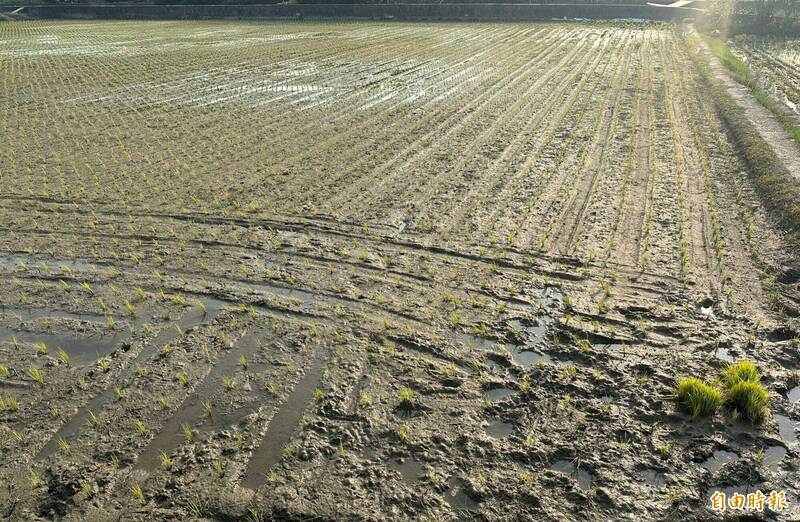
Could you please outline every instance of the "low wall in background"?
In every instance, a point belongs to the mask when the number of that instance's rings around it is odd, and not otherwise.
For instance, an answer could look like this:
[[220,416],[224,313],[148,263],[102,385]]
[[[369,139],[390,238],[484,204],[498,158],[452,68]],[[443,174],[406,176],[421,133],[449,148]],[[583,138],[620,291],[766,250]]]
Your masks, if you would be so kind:
[[663,21],[676,21],[694,16],[697,12],[690,9],[680,9],[642,5],[568,4],[273,4],[269,5],[37,5],[26,7],[23,12],[27,17],[43,19],[300,19],[366,19],[433,20],[520,21],[564,19],[639,19]]

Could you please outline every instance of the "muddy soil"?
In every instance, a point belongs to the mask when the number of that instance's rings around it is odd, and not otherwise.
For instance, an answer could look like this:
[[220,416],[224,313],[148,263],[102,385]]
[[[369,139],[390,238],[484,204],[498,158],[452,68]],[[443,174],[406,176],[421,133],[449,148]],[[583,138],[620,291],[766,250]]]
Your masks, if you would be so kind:
[[[790,507],[755,518],[789,520],[800,518],[800,376],[798,372],[800,269],[792,241],[765,213],[674,27],[631,23],[467,24],[163,22],[0,22],[0,76],[4,93],[0,169],[0,518],[11,520],[700,520],[725,518],[709,509],[712,492],[785,491]],[[675,400],[675,381],[685,375],[714,379],[731,361],[754,360],[770,393],[770,414],[761,425],[734,420],[726,409],[709,418],[693,419]]]

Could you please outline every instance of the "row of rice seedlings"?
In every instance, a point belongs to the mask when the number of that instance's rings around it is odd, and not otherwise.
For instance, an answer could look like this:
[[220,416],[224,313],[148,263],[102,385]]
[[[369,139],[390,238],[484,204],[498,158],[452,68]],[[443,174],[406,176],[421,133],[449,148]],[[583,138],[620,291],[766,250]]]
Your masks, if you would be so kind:
[[[562,210],[576,189],[576,183],[584,172],[593,139],[586,140],[586,146],[582,148],[576,162],[577,168],[574,168],[567,173],[567,178],[561,186],[559,200],[548,209],[549,218],[544,230],[538,237],[538,248],[544,251],[549,250],[548,244],[553,228],[561,221]],[[615,63],[615,69],[610,76],[612,80],[612,87],[606,91],[603,101],[597,105],[598,109],[594,114],[594,119],[589,127],[592,131],[589,136],[596,136],[601,121],[612,97],[616,92],[618,96],[622,86],[626,85],[631,71],[629,66],[631,50],[629,45],[625,45],[622,58]],[[612,116],[612,129],[614,129],[618,114],[619,104],[614,104]],[[528,204],[532,205],[535,201],[529,200]],[[551,173],[555,172],[555,165]],[[538,199],[538,194],[533,197]],[[611,129],[608,135],[612,135]]]
[[[501,61],[497,70],[505,74],[492,75],[489,79],[492,83],[455,112],[450,107],[441,127],[435,128],[413,142],[415,146],[410,157],[394,158],[375,169],[369,169],[354,182],[348,181],[349,187],[333,198],[325,205],[325,209],[334,213],[344,205],[348,205],[348,216],[352,216],[356,210],[377,206],[376,200],[390,194],[397,200],[397,196],[389,186],[398,183],[404,173],[415,164],[422,163],[438,152],[452,159],[457,153],[451,146],[450,135],[470,128],[469,124],[485,115],[491,109],[490,102],[500,100],[507,100],[513,93],[512,87],[520,82],[526,75],[520,74],[555,47],[564,44],[559,36],[563,37],[566,29],[560,28],[546,31],[546,38],[535,39],[528,45],[514,45],[507,53],[503,53]],[[444,151],[439,144],[446,146]],[[407,186],[403,180],[402,187]],[[378,184],[374,183],[377,176]],[[405,160],[398,165],[399,160]]]
[[648,120],[648,156],[650,160],[648,164],[648,187],[645,204],[646,206],[645,217],[639,240],[638,265],[642,273],[648,269],[651,240],[651,233],[653,218],[655,191],[659,173],[658,166],[658,158],[656,152],[656,135],[655,131],[656,109],[654,66],[653,48],[649,47],[649,74],[651,79],[648,83],[648,98],[647,102]]
[[[686,285],[688,276],[690,257],[688,233],[687,205],[685,193],[686,179],[686,164],[683,144],[680,134],[675,105],[675,96],[665,74],[664,97],[668,107],[667,115],[672,132],[675,154],[674,158],[675,164],[675,175],[677,191],[677,200],[679,211],[678,221],[679,243],[679,269],[681,277]],[[661,61],[666,67],[667,61],[663,47],[659,49]],[[679,72],[671,76],[676,77]]]
[[[504,183],[500,197],[500,204],[489,210],[489,217],[481,222],[480,228],[482,232],[488,223],[489,229],[488,234],[490,238],[498,234],[497,228],[507,215],[517,216],[511,221],[511,231],[505,234],[505,243],[519,247],[519,233],[529,218],[530,213],[537,199],[533,197],[523,198],[524,205],[521,214],[513,203],[517,202],[532,190],[541,191],[550,181],[569,150],[574,135],[578,132],[592,102],[592,97],[589,93],[595,93],[603,80],[607,79],[606,73],[616,54],[608,52],[608,41],[598,52],[598,56],[603,58],[603,66],[598,74],[597,69],[600,61],[595,61],[592,70],[581,75],[581,79],[577,87],[573,89],[561,116],[550,128],[539,143],[534,153],[530,154],[517,170],[518,174],[509,182]],[[543,176],[534,174],[541,166],[538,162],[555,147],[555,165],[547,170]],[[565,137],[555,140],[556,135],[565,123],[569,125]],[[469,213],[474,214],[480,209],[472,208]],[[572,114],[573,108],[577,109],[577,115]]]
[[[616,212],[608,236],[603,264],[607,264],[615,248],[618,230],[623,218],[630,179],[634,173],[637,139],[640,131],[641,107],[642,100],[639,93],[647,92],[648,96],[652,91],[652,77],[645,74],[645,68],[643,64],[646,55],[649,59],[651,55],[649,41],[647,38],[640,49],[639,64],[637,68],[636,92],[634,104],[632,111],[633,117],[631,127],[632,131],[628,146],[621,187],[618,188],[619,196],[616,205]],[[652,67],[648,58],[647,74],[651,72]],[[644,87],[646,82],[649,87],[646,92]],[[645,200],[642,204],[646,204]]]
[[[495,158],[485,168],[481,163],[478,169],[486,174],[470,184],[468,193],[463,197],[459,197],[457,192],[445,189],[440,192],[449,196],[444,198],[434,190],[425,195],[425,209],[434,199],[436,207],[428,212],[438,215],[441,207],[451,207],[453,198],[458,197],[461,201],[449,218],[441,222],[439,228],[443,238],[454,232],[454,221],[458,223],[466,212],[476,210],[473,201],[481,195],[482,202],[480,209],[490,205],[485,197],[487,190],[486,184],[490,183],[492,188],[497,187],[502,178],[504,186],[510,185],[507,174],[523,154],[528,155],[526,165],[536,161],[544,148],[551,139],[600,61],[602,53],[593,50],[588,51],[581,46],[573,46],[571,52],[564,55],[547,53],[562,58],[555,64],[547,63],[548,71],[528,88],[533,92],[518,97],[527,101],[516,113],[510,113],[493,123],[493,127],[485,131],[492,143],[496,143],[507,134],[511,135],[511,142],[504,146],[501,154]],[[447,181],[438,184],[452,183],[472,161],[483,161],[479,142],[468,156],[451,168]],[[527,141],[534,130],[544,135],[544,144],[536,147],[535,152],[529,152]],[[563,111],[558,120],[544,133],[541,128],[544,121],[557,109]],[[572,66],[572,74],[562,75],[564,65],[571,63],[577,54],[582,51],[583,55],[581,62]],[[508,127],[509,122],[524,122],[524,126],[518,131]],[[564,104],[564,92],[568,88],[572,93]],[[558,79],[558,84],[550,88],[548,84],[554,77]],[[547,99],[543,105],[537,96],[546,94]],[[581,79],[577,87],[572,84],[581,72]],[[492,233],[489,240],[492,244],[498,242]],[[591,67],[587,67],[590,57],[595,58]],[[504,242],[511,243],[510,238],[505,236]],[[528,117],[535,109],[535,118]],[[513,180],[519,180],[519,175],[514,175]],[[523,165],[520,170],[525,171],[527,167]]]

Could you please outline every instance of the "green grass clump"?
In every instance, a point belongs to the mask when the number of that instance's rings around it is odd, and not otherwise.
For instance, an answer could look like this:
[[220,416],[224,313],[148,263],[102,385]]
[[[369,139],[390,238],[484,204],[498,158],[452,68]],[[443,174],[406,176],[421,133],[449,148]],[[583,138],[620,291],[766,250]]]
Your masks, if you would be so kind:
[[759,83],[751,74],[748,64],[731,52],[725,43],[721,40],[708,36],[703,36],[711,51],[729,71],[734,80],[750,89],[757,101],[768,110],[773,113],[793,140],[800,142],[800,127],[782,113],[778,103],[763,89]]
[[766,390],[759,382],[749,381],[741,381],[726,390],[725,396],[727,405],[732,409],[734,419],[740,415],[753,422],[757,422],[763,419],[766,415],[768,411],[768,394]]
[[747,64],[742,60],[732,53],[724,42],[716,38],[705,36],[704,38],[709,47],[712,52],[720,61],[733,75],[735,80],[746,85],[751,79],[749,70]]
[[753,422],[757,422],[763,419],[768,412],[768,404],[769,396],[767,390],[760,384],[760,373],[752,361],[744,360],[728,366],[723,372],[722,379],[726,403],[731,410],[734,418],[741,416]]
[[723,396],[720,390],[696,378],[689,377],[679,379],[678,384],[678,399],[691,413],[693,417],[713,415],[723,404]]
[[743,360],[729,366],[723,371],[722,378],[723,385],[727,388],[729,388],[743,381],[758,382],[760,381],[760,375],[754,363],[748,360]]

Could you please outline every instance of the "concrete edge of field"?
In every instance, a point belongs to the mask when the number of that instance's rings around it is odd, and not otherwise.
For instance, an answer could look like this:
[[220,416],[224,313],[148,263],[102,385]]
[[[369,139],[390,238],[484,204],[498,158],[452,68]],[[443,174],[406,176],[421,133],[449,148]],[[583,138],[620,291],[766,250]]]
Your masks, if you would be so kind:
[[698,42],[702,50],[703,55],[708,62],[716,78],[734,101],[743,111],[748,120],[754,123],[763,140],[767,143],[790,174],[800,183],[800,145],[787,134],[783,126],[774,114],[758,102],[747,87],[735,81],[729,74],[717,57],[713,54],[704,39],[698,37]]
[[766,209],[790,235],[793,250],[800,250],[800,172],[800,146],[791,139],[775,116],[759,103],[748,89],[733,79],[691,23],[686,34],[696,41],[697,66],[708,87],[718,113],[735,143]]
[[659,6],[613,4],[495,4],[254,4],[232,5],[113,5],[93,4],[53,5],[33,5],[24,7],[23,12],[26,17],[36,19],[311,19],[430,20],[508,21],[526,21],[572,19],[592,19],[648,20],[672,22],[695,16],[697,11],[687,8],[671,8]]

